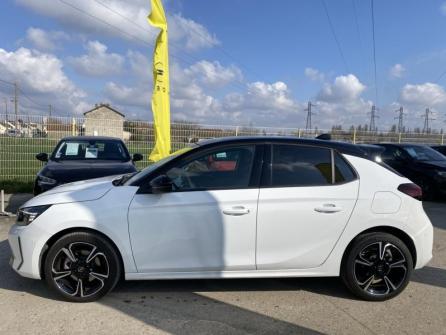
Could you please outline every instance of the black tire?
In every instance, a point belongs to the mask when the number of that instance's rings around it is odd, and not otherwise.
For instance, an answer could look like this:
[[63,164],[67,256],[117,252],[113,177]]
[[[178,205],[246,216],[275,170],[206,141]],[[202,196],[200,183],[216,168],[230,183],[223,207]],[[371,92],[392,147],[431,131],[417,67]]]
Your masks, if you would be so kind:
[[[399,239],[391,234],[375,232],[361,235],[354,240],[349,250],[344,256],[341,271],[341,277],[345,285],[353,294],[362,299],[370,301],[383,301],[394,297],[402,292],[409,282],[413,271],[413,261],[412,256],[406,245]],[[380,254],[385,256],[381,258]]]
[[97,234],[86,232],[73,232],[63,236],[54,243],[50,248],[45,259],[44,268],[45,279],[50,289],[56,292],[68,301],[77,302],[89,302],[94,301],[102,297],[114,288],[121,276],[122,270],[120,258],[114,246],[105,238]]

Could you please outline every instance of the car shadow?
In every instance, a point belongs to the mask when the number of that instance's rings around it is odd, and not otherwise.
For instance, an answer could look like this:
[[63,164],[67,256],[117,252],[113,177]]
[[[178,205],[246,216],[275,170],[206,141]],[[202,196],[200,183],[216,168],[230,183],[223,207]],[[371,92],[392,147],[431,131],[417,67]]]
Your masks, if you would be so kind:
[[11,213],[16,213],[19,207],[29,200],[33,197],[33,195],[28,193],[19,193],[15,194],[12,194],[9,199],[6,206],[5,211]]
[[412,281],[421,283],[442,288],[446,288],[446,269],[439,268],[430,266],[427,266],[423,268],[415,271],[412,277]]
[[[128,282],[122,283],[112,292],[99,302],[104,305],[120,311],[147,324],[172,334],[221,334],[244,333],[285,334],[303,334],[314,335],[323,333],[238,306],[239,298],[230,298],[229,302],[216,299],[206,296],[206,292],[227,291],[245,291],[253,280],[175,280],[170,282],[162,281]],[[281,306],[269,306],[273,310]],[[273,290],[270,284],[267,288]],[[253,291],[253,288],[247,290]]]
[[441,229],[445,229],[446,231],[446,220],[444,216],[444,214],[445,202],[423,202],[423,207],[433,226]]
[[[255,280],[241,279],[243,280],[183,280],[161,281],[136,281],[120,282],[115,290],[111,292],[97,303],[107,306],[156,328],[172,334],[222,334],[246,332],[253,333],[296,334],[319,335],[323,333],[305,327],[281,320],[236,306],[238,299],[233,304],[208,297],[198,292],[239,291],[272,291],[289,290],[293,288],[288,280],[267,280],[263,279]],[[51,292],[42,281],[25,278],[18,275],[10,268],[9,263],[10,252],[8,242],[5,240],[0,242],[0,289],[26,293],[50,300],[60,300],[59,296]]]

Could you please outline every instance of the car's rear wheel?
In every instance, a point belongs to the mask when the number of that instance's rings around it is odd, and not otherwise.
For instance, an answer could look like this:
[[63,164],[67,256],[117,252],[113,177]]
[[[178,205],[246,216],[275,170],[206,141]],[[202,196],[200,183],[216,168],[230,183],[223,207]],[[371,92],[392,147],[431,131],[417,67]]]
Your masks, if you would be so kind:
[[120,278],[122,269],[119,257],[114,247],[108,240],[97,234],[86,232],[73,232],[62,237],[51,246],[45,259],[44,267],[45,279],[50,288],[58,293],[66,300],[78,302],[87,302],[97,300],[114,288]]
[[406,245],[399,238],[387,233],[368,233],[358,237],[353,243],[347,254],[344,257],[343,263],[341,271],[341,276],[345,284],[350,291],[357,296],[363,299],[373,301],[381,301],[389,299],[401,293],[407,285],[410,279],[413,269],[413,263],[412,256]]

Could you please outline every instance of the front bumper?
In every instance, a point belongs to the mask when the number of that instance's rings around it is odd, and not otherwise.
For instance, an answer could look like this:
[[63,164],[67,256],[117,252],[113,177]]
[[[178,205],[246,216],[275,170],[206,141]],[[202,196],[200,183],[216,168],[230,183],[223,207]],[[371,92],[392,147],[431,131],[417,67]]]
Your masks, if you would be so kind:
[[40,265],[41,250],[42,251],[47,237],[44,237],[40,234],[41,239],[36,239],[35,236],[39,236],[30,226],[19,226],[15,224],[11,228],[8,235],[8,240],[12,254],[10,260],[10,265],[16,272],[25,277],[36,279],[41,279],[39,264]]

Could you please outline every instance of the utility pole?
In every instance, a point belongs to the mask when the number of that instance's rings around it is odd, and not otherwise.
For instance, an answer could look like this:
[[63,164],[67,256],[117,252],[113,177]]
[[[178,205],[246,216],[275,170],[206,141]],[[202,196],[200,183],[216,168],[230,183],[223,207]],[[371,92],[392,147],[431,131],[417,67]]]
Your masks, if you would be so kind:
[[52,105],[50,104],[48,105],[49,109],[49,118],[51,118],[52,114]]
[[394,111],[399,113],[397,117],[394,118],[397,119],[398,119],[398,131],[399,133],[403,132],[404,128],[403,123],[404,113],[402,105],[398,110]]
[[369,129],[370,131],[374,131],[376,130],[375,119],[379,118],[378,114],[377,116],[376,113],[376,106],[374,105],[372,105],[372,108],[370,113],[370,120]]
[[8,120],[8,103],[7,98],[4,98],[5,108],[5,113],[6,123]]
[[431,117],[432,113],[429,108],[426,108],[425,111],[425,113],[420,117],[424,118],[424,122],[423,133],[429,133],[430,131],[430,121],[434,120],[436,120]]
[[16,82],[14,82],[14,100],[13,98],[14,105],[15,117],[15,121],[16,129],[18,129],[18,86]]
[[309,100],[308,103],[307,107],[304,111],[308,112],[307,113],[306,124],[306,130],[311,130],[312,128],[312,116],[314,113],[312,111],[312,107],[317,106],[313,104]]

